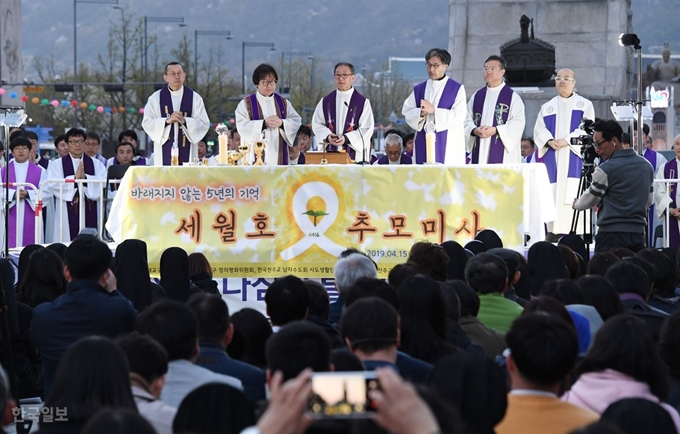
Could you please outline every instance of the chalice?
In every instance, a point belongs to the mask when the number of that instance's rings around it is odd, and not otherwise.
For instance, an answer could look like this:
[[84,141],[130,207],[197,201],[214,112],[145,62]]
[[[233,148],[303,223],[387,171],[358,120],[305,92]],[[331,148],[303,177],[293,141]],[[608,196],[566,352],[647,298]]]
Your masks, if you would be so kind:
[[256,141],[254,144],[254,151],[256,158],[256,160],[254,164],[256,166],[261,166],[265,165],[265,162],[263,158],[263,154],[265,150],[266,146],[266,142],[262,141]]

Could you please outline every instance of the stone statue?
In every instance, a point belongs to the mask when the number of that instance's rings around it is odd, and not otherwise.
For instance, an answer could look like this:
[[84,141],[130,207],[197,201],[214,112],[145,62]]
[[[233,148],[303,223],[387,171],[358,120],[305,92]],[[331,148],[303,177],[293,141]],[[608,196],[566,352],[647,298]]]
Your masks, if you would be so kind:
[[665,43],[662,53],[662,59],[656,61],[647,67],[647,81],[653,85],[657,89],[665,88],[671,83],[676,83],[680,82],[680,63],[670,59],[671,53],[669,45]]
[[680,63],[670,59],[671,53],[670,47],[665,43],[662,52],[662,59],[655,62],[648,66],[646,72],[642,74],[643,88],[651,86],[656,90],[670,88],[674,88],[674,106],[680,107]]

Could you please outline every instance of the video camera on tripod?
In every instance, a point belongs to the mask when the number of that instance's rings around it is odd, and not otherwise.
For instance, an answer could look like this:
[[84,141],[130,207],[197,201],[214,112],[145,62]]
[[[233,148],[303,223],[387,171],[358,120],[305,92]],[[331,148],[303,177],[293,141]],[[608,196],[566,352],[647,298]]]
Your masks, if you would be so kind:
[[593,165],[595,160],[598,156],[593,145],[594,121],[586,118],[582,118],[579,127],[579,129],[583,130],[586,134],[576,137],[570,139],[570,144],[572,145],[581,147],[581,155],[584,165]]

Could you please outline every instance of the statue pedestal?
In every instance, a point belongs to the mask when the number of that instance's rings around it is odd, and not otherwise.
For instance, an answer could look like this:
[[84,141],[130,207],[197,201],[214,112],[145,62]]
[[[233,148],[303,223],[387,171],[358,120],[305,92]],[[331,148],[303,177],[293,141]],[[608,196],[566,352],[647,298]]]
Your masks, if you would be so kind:
[[[630,78],[634,69],[632,49],[618,46],[618,37],[622,33],[632,29],[629,19],[630,0],[594,0],[588,1],[542,0],[503,0],[487,1],[465,0],[450,0],[450,23],[449,50],[453,56],[449,72],[453,78],[463,83],[469,95],[484,84],[482,69],[485,59],[492,54],[499,54],[499,46],[520,36],[519,20],[523,14],[534,20],[535,36],[555,46],[556,69],[569,68],[575,72],[577,82],[576,89],[582,95],[608,95],[618,100],[628,96],[632,83]],[[596,108],[598,116],[603,113]]]

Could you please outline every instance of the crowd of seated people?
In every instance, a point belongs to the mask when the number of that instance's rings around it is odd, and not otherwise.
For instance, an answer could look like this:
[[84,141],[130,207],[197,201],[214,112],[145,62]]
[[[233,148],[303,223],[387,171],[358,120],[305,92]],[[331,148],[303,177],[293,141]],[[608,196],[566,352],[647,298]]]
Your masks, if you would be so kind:
[[[230,311],[228,297],[221,297],[206,257],[173,246],[161,254],[159,282],[150,279],[146,243],[129,239],[117,247],[115,258],[107,245],[91,235],[80,235],[68,246],[29,246],[22,251],[16,280],[11,262],[0,258],[0,283],[5,292],[6,318],[0,374],[0,406],[3,424],[19,431],[26,399],[38,397],[44,407],[35,422],[42,433],[238,433],[253,434],[334,433],[641,433],[680,433],[680,323],[679,256],[675,249],[647,250],[635,253],[622,249],[590,255],[578,241],[567,237],[557,245],[545,242],[534,243],[526,256],[503,247],[499,236],[486,232],[473,244],[415,242],[405,262],[394,266],[386,280],[380,280],[374,260],[355,249],[349,249],[336,260],[334,271],[338,298],[332,302],[322,284],[291,275],[276,279],[266,290],[262,308]],[[316,372],[373,371],[381,386],[368,394],[375,411],[370,418],[318,420],[310,417],[311,378]]]

